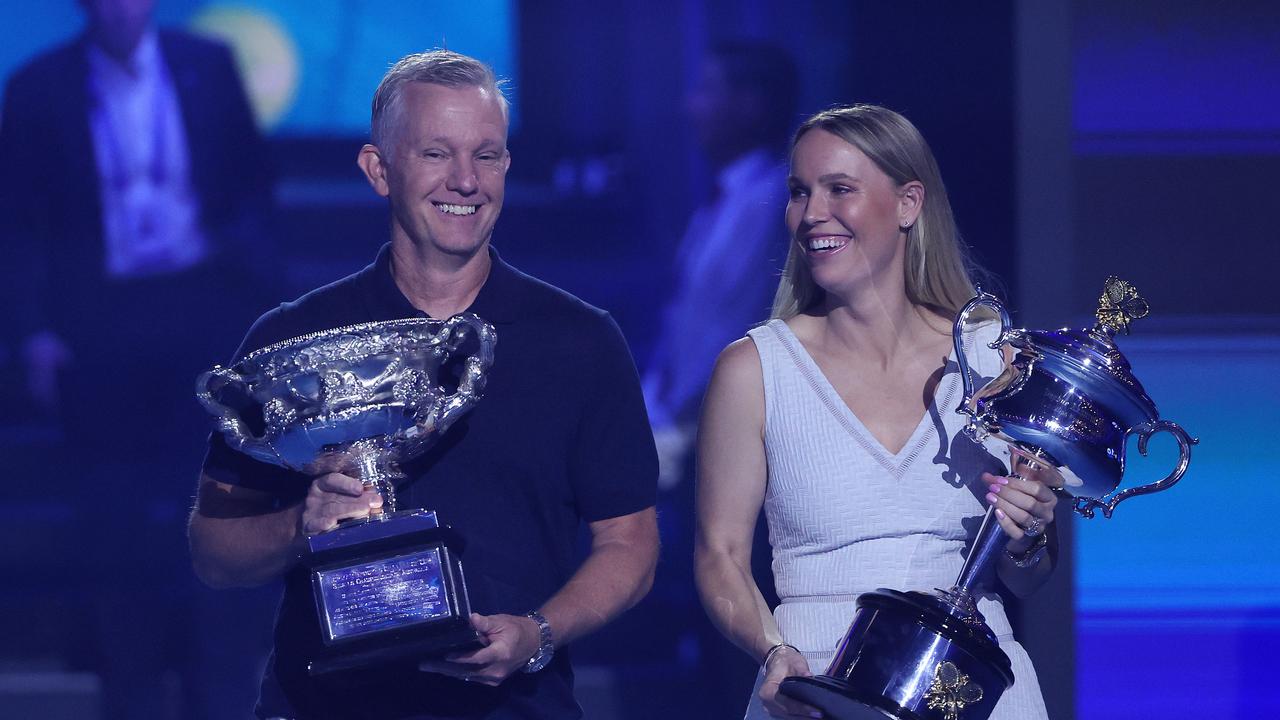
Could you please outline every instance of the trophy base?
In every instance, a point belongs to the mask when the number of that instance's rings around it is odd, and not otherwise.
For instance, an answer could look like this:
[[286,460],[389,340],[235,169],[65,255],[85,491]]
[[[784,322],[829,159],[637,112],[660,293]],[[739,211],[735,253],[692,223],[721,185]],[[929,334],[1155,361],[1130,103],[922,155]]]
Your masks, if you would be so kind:
[[883,709],[873,704],[878,702],[885,703],[884,698],[873,695],[866,697],[860,696],[857,689],[836,679],[824,676],[809,677],[790,677],[782,681],[780,688],[782,694],[805,703],[823,712],[823,716],[840,720],[883,720],[888,717],[903,720],[923,720],[920,716],[898,706],[891,709]]
[[946,599],[922,593],[881,589],[858,597],[856,615],[824,675],[812,678],[791,677],[781,683],[780,693],[811,705],[835,720],[880,720],[885,717],[901,720],[923,720],[937,716],[929,706],[940,701],[962,710],[964,720],[987,720],[1003,691],[1014,682],[1010,662],[983,621],[969,616],[958,617]]
[[[396,641],[390,638],[383,638],[379,644],[362,650],[346,647],[339,652],[320,651],[307,665],[308,673],[313,676],[385,664],[417,662],[455,651],[463,651],[477,649],[483,646],[478,633],[468,625],[450,630],[436,629],[428,636],[416,641],[407,639]],[[387,645],[388,640],[395,644]]]
[[420,661],[452,651],[480,648],[480,637],[470,624],[470,608],[460,557],[464,543],[455,530],[439,524],[434,512],[416,510],[385,514],[373,520],[343,526],[309,539],[310,554],[303,560],[310,570],[323,643],[308,661],[308,671],[314,675],[387,663]]

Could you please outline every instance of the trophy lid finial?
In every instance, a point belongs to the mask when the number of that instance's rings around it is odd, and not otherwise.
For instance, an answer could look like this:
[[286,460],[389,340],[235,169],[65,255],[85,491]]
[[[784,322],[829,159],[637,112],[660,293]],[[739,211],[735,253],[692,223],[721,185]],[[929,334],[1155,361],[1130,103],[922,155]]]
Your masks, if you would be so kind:
[[1132,321],[1147,316],[1149,312],[1149,305],[1137,292],[1133,285],[1114,276],[1109,276],[1104,283],[1104,287],[1095,316],[1097,320],[1096,330],[1113,337],[1118,331],[1129,332],[1129,326]]

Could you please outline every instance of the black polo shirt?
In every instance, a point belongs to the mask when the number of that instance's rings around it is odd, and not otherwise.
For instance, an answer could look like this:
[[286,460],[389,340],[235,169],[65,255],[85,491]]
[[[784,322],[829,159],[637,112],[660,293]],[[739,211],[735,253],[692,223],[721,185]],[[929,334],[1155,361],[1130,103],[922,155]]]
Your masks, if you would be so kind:
[[[467,539],[463,565],[475,612],[522,614],[541,605],[565,584],[576,567],[575,549],[578,524],[620,516],[653,506],[656,492],[656,456],[634,365],[621,332],[607,313],[509,266],[491,249],[492,271],[469,310],[494,325],[498,342],[484,397],[444,435],[427,456],[405,468],[411,478],[398,486],[399,508],[430,508]],[[320,718],[578,718],[582,714],[572,696],[572,675],[567,652],[560,649],[549,667],[533,675],[518,673],[495,689],[403,667],[311,680],[303,665],[307,649],[322,642],[307,572],[297,567],[285,576],[285,592],[276,624],[274,653],[263,680],[258,712],[261,717]],[[314,331],[363,322],[423,316],[398,289],[392,277],[389,245],[382,248],[372,266],[266,313],[251,328],[235,357],[263,346]],[[253,460],[229,448],[215,432],[204,470],[220,482],[268,491],[291,503],[304,496],[310,478]]]

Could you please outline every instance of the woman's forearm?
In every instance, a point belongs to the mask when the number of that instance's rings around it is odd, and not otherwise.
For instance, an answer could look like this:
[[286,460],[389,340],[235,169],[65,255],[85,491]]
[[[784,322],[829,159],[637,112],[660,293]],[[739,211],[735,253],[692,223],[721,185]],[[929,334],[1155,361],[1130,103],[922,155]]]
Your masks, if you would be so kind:
[[710,550],[700,546],[695,551],[695,576],[701,600],[713,623],[722,634],[759,663],[771,647],[783,641],[780,631],[749,569],[749,564],[734,559],[726,553]]

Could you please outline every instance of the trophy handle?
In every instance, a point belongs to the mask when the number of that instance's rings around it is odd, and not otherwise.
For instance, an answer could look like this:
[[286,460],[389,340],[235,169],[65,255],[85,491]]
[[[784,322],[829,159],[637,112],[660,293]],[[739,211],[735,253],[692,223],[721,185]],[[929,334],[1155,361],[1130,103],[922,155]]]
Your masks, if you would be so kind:
[[437,411],[419,425],[430,425],[435,433],[442,433],[449,428],[456,419],[467,412],[481,397],[487,378],[487,371],[493,362],[496,333],[493,326],[471,313],[465,313],[452,316],[441,330],[449,337],[459,337],[459,329],[468,328],[476,333],[479,347],[475,354],[468,358],[456,391],[441,398],[436,406]]
[[1154,434],[1163,431],[1173,434],[1179,445],[1179,459],[1173,471],[1163,479],[1149,484],[1119,491],[1101,499],[1089,498],[1076,498],[1074,510],[1085,517],[1093,517],[1095,508],[1101,508],[1104,517],[1110,518],[1116,506],[1125,499],[1137,495],[1152,493],[1167,489],[1179,481],[1186,472],[1190,460],[1191,446],[1199,443],[1199,440],[1189,436],[1184,429],[1172,421],[1160,420],[1141,424],[1131,429],[1129,433],[1138,433],[1138,449],[1141,455],[1146,456],[1148,441]]
[[1011,322],[1007,310],[1001,301],[995,296],[982,290],[980,286],[976,289],[978,294],[965,304],[959,313],[953,326],[953,342],[963,384],[963,396],[956,412],[968,416],[974,421],[978,420],[976,411],[970,407],[975,391],[968,361],[963,348],[963,331],[970,314],[980,306],[988,306],[997,312],[1001,322],[1001,329],[997,338],[987,346],[993,349],[998,349],[1004,344],[1011,332]]
[[196,398],[206,410],[215,416],[218,429],[223,432],[232,446],[239,448],[257,440],[235,410],[215,399],[212,387],[216,382],[219,386],[227,384],[240,383],[239,375],[229,368],[217,366],[200,374],[196,382]]

